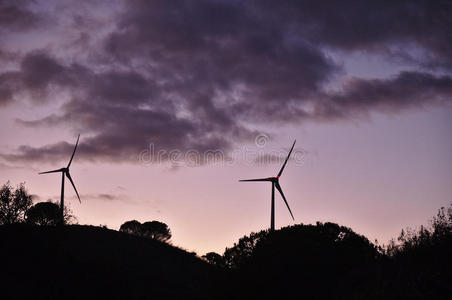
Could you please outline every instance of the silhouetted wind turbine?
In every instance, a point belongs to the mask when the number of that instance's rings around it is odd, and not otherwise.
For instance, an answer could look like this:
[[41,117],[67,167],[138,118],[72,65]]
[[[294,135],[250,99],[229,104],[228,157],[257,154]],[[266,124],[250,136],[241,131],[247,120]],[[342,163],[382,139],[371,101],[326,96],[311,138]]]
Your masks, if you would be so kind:
[[294,220],[294,218],[290,208],[283,192],[279,183],[279,179],[282,174],[285,167],[293,149],[296,142],[296,140],[295,140],[284,163],[277,176],[275,177],[270,177],[266,178],[256,179],[238,180],[241,182],[249,182],[268,181],[272,183],[272,188],[271,209],[271,228],[270,226],[271,231],[274,231],[275,225],[274,219],[275,205],[274,197],[275,195],[275,186],[277,190],[278,190],[282,197],[291,215],[293,220]]
[[64,191],[65,175],[70,181],[75,191],[79,201],[81,204],[81,201],[77,190],[71,177],[69,172],[69,168],[71,164],[78,145],[80,135],[79,133],[76,143],[75,147],[69,162],[66,168],[63,168],[55,170],[44,172],[38,173],[41,174],[54,173],[61,172],[62,174],[61,196],[60,199],[60,220],[62,226],[64,223]]

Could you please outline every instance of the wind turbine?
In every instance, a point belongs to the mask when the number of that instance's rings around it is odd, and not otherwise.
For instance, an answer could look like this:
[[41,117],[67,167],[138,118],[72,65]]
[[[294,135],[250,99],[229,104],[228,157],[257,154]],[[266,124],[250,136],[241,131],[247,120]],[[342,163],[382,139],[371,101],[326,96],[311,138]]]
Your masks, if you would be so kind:
[[295,140],[284,163],[277,176],[275,177],[271,177],[258,179],[254,179],[238,180],[241,182],[253,182],[268,181],[272,183],[272,187],[271,208],[271,225],[270,230],[274,232],[275,226],[274,217],[275,207],[275,203],[274,199],[275,193],[275,186],[277,190],[278,190],[282,197],[291,215],[293,220],[295,220],[292,213],[284,194],[281,187],[279,183],[279,179],[282,174],[285,167],[293,149],[296,142],[296,140]]
[[81,201],[77,190],[71,177],[69,172],[69,168],[71,164],[78,145],[80,134],[79,134],[76,142],[75,147],[67,167],[55,170],[44,172],[38,173],[41,174],[54,173],[61,172],[62,174],[61,196],[60,199],[60,222],[62,226],[64,223],[64,192],[65,176],[68,178],[72,185],[75,191],[79,201],[81,204]]

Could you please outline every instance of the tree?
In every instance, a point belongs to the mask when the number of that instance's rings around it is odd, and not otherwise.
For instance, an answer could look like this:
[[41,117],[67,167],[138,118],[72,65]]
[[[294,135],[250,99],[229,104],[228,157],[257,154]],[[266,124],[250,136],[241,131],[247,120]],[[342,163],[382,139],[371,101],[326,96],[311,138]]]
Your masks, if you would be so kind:
[[[41,202],[36,204],[29,209],[26,213],[26,222],[37,225],[55,225],[59,224],[60,220],[60,206],[56,203],[49,201],[47,202]],[[64,219],[64,223],[67,224],[71,223],[75,218],[71,213],[71,211],[65,206],[63,215]]]
[[129,220],[131,221],[127,221],[120,226],[120,230],[118,231],[124,232],[130,234],[141,236],[142,234],[141,228],[142,230],[142,225],[139,221],[135,220]]
[[259,241],[269,236],[271,232],[267,230],[264,230],[256,233],[252,232],[249,236],[245,236],[239,239],[238,243],[234,243],[234,246],[230,248],[226,248],[223,257],[226,266],[233,268],[236,268],[246,264],[253,254],[256,246]]
[[26,214],[26,219],[28,223],[39,225],[57,225],[59,221],[59,205],[51,202],[41,202],[36,204],[29,209]]
[[[244,299],[296,299],[301,297],[289,287],[296,287],[298,291],[303,289],[303,296],[308,299],[340,299],[334,294],[339,290],[349,291],[353,289],[353,284],[359,281],[368,268],[376,261],[378,254],[374,245],[365,237],[355,233],[349,228],[332,223],[319,223],[315,225],[294,225],[274,231],[263,231],[244,236],[231,248],[227,248],[224,254],[226,266],[231,268],[233,276],[238,279],[233,289],[240,290]],[[349,277],[355,274],[362,276]]]
[[[448,209],[441,207],[431,221],[429,225],[416,228],[409,228],[403,229],[397,239],[392,239],[386,249],[385,253],[390,259],[391,264],[386,265],[387,271],[382,275],[378,274],[374,279],[384,278],[384,281],[379,283],[378,287],[374,287],[374,291],[378,291],[379,296],[378,299],[389,299],[386,295],[394,295],[397,293],[404,296],[397,298],[412,299],[445,299],[448,295],[452,294],[452,289],[450,283],[450,278],[452,278],[452,256],[449,254],[452,253],[452,203]],[[380,289],[386,285],[386,289]],[[398,289],[394,292],[394,287]]]
[[224,259],[223,256],[215,252],[209,252],[202,256],[202,258],[203,258],[209,263],[215,266],[222,268],[226,267],[226,264]]
[[393,257],[399,255],[406,255],[406,253],[411,252],[415,253],[423,251],[425,252],[427,248],[437,247],[438,245],[452,241],[452,203],[447,210],[443,207],[441,207],[431,221],[431,226],[426,227],[421,225],[418,230],[410,228],[402,229],[397,241],[391,240],[390,244],[386,248],[386,254]]
[[157,221],[152,221],[146,222],[142,224],[136,220],[131,220],[126,222],[121,225],[119,231],[138,236],[150,238],[161,241],[168,241],[171,237],[171,232],[167,224]]
[[438,238],[442,238],[448,236],[452,236],[452,203],[446,212],[445,207],[441,207],[438,211],[438,212],[435,218],[434,216],[431,222],[433,230],[432,235],[436,236]]
[[151,222],[146,222],[142,224],[142,233],[144,237],[146,237],[161,241],[166,241],[170,239],[171,237],[171,232],[167,225],[167,224],[157,221],[149,221]]
[[9,181],[5,184],[4,184],[0,190],[0,224],[10,224],[14,223],[23,222],[25,213],[32,204],[32,197],[25,188],[24,183],[20,183],[20,185],[14,190]]

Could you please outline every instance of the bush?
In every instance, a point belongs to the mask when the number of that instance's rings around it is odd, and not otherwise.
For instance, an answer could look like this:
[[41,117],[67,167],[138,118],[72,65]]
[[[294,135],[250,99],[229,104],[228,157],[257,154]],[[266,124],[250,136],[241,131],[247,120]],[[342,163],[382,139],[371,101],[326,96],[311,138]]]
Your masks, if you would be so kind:
[[32,196],[28,194],[27,190],[25,188],[24,183],[22,183],[14,190],[9,181],[4,184],[0,190],[0,224],[10,224],[23,222],[26,211],[31,207],[32,203]]

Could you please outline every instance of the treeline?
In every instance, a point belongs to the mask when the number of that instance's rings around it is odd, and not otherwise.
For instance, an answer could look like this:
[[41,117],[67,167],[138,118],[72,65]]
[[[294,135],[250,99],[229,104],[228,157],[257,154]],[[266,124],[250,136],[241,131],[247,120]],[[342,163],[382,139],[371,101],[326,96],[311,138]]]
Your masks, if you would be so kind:
[[226,248],[222,255],[214,252],[209,252],[202,257],[213,265],[224,268],[236,269],[244,266],[256,255],[256,251],[268,241],[285,232],[291,232],[291,234],[304,234],[311,232],[321,236],[326,234],[328,238],[336,242],[343,241],[346,236],[348,241],[353,235],[355,242],[360,242],[361,250],[365,248],[370,249],[375,257],[383,257],[394,258],[412,253],[423,251],[440,247],[450,242],[452,234],[452,203],[449,208],[441,207],[432,219],[429,226],[422,225],[417,229],[407,228],[402,230],[398,237],[390,241],[388,245],[384,245],[380,246],[369,241],[366,237],[354,233],[352,229],[329,222],[325,223],[317,222],[316,225],[296,225],[283,228],[273,234],[268,230],[263,230],[257,233],[253,232],[250,235],[244,236],[230,248]]
[[[15,189],[8,180],[0,189],[0,225],[7,225],[11,224],[24,223],[43,226],[51,226],[60,225],[60,204],[49,201],[39,202],[33,205],[33,197],[26,189],[24,183],[19,184]],[[141,223],[135,220],[124,222],[120,227],[120,231],[130,234],[166,242],[171,238],[171,232],[167,224],[157,221],[152,221]],[[65,205],[63,214],[64,224],[74,224],[77,220],[69,208]]]
[[[422,226],[417,229],[403,229],[398,237],[385,246],[380,246],[369,241],[365,236],[355,233],[352,229],[330,222],[311,225],[300,224],[283,228],[274,232],[265,230],[242,237],[231,248],[226,248],[223,254],[211,252],[202,257],[216,267],[209,281],[211,285],[205,288],[217,292],[217,299],[413,299],[449,299],[452,294],[452,255],[452,205],[448,208],[441,208],[427,226]],[[58,218],[58,204],[48,202],[34,203],[22,183],[14,190],[8,182],[0,190],[0,224],[29,223],[40,225],[55,225]],[[121,224],[120,231],[127,234],[167,242],[171,237],[171,231],[166,224],[158,221],[140,222],[132,220]],[[152,252],[143,255],[150,263],[160,259]],[[123,258],[111,258],[111,263],[128,262],[132,257]],[[120,235],[130,243],[136,243],[146,241]],[[177,274],[168,274],[167,278],[159,283],[165,283]],[[172,247],[166,244],[151,242],[156,245]],[[50,227],[38,227],[42,229],[53,229]]]
[[299,225],[291,226],[272,232],[265,230],[245,236],[222,254],[211,252],[203,256],[205,260],[230,274],[231,285],[243,291],[239,299],[297,299],[301,298],[312,299],[449,299],[452,294],[452,287],[450,283],[452,278],[452,205],[447,209],[442,207],[431,221],[429,226],[422,226],[418,229],[403,229],[398,238],[392,241],[386,246],[380,246],[371,242],[365,237],[354,232],[349,228],[332,223],[318,223],[314,225]]
[[[57,225],[60,221],[60,208],[59,204],[50,201],[37,203],[33,206],[33,197],[26,189],[24,183],[19,184],[15,189],[8,180],[0,189],[0,225],[3,225],[19,223],[25,223],[39,225]],[[70,224],[76,221],[75,217],[69,209],[65,206],[64,211],[64,224]]]

